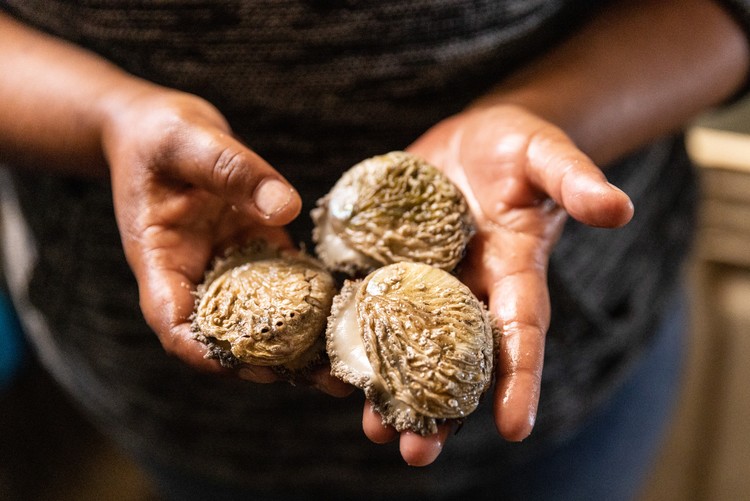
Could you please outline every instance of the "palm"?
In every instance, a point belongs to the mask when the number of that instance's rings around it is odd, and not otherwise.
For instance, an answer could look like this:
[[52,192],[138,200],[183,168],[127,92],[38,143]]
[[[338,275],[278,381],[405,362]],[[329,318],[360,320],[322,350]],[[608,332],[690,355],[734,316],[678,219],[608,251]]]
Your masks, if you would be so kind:
[[[289,191],[290,201],[282,211],[264,218],[254,196],[261,180],[279,176],[260,158],[233,138],[222,116],[211,106],[194,96],[165,92],[130,102],[105,133],[105,149],[110,166],[116,215],[126,256],[139,284],[140,302],[145,317],[167,351],[196,367],[212,371],[221,371],[217,361],[204,359],[205,348],[193,339],[189,323],[195,300],[193,292],[213,257],[233,245],[241,245],[257,235],[280,246],[291,246],[289,238],[280,226],[293,218],[299,210],[299,199]],[[269,375],[259,368],[261,376],[255,380],[269,379]]]
[[152,325],[157,333],[169,333],[159,336],[166,350],[194,366],[213,371],[221,369],[215,361],[204,359],[204,348],[192,340],[189,321],[195,299],[192,292],[201,280],[213,257],[234,245],[239,245],[258,235],[281,246],[291,246],[290,242],[283,229],[261,227],[218,197],[199,188],[160,178],[154,174],[141,185],[144,196],[127,204],[118,204],[119,220],[124,244],[133,268],[149,275],[147,283],[150,300],[142,303],[146,318],[158,324]]
[[[613,227],[625,224],[633,213],[628,196],[607,183],[602,173],[553,125],[517,107],[501,106],[456,115],[438,124],[416,141],[409,149],[442,169],[463,190],[479,227],[461,270],[462,279],[480,296],[487,299],[501,330],[494,400],[495,423],[500,434],[510,440],[521,440],[530,433],[534,423],[539,396],[545,337],[550,315],[546,275],[548,258],[568,214],[589,225]],[[437,436],[423,438],[407,433],[401,436],[401,453],[410,464],[428,464],[437,456],[448,432],[445,426]],[[374,441],[384,441],[394,436],[394,431],[379,428],[368,407],[365,413],[365,431]]]
[[[462,271],[462,278],[480,296],[486,298],[501,328],[495,401],[496,422],[501,434],[509,439],[521,439],[529,433],[533,424],[533,412],[538,400],[545,335],[549,319],[549,301],[546,286],[546,267],[549,254],[565,220],[565,212],[547,196],[541,185],[535,184],[532,177],[533,145],[544,133],[544,123],[532,116],[510,113],[476,118],[472,121],[448,120],[427,133],[411,149],[440,166],[459,186],[467,197],[477,225],[477,231]],[[551,135],[558,132],[549,126]]]

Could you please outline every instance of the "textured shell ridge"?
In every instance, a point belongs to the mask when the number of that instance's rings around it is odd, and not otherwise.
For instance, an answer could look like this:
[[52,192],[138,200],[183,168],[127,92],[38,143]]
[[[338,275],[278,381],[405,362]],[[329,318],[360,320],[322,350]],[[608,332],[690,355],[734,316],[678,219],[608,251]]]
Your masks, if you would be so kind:
[[[495,349],[494,332],[484,305],[453,275],[432,266],[416,263],[397,263],[380,268],[358,282],[348,281],[339,297],[335,299],[328,325],[327,339],[333,374],[362,389],[386,423],[401,431],[407,429],[425,434],[434,432],[438,423],[446,419],[461,419],[475,410],[481,397],[488,389],[491,383]],[[356,325],[370,370],[367,378],[347,367],[333,347],[331,340],[338,330],[333,328],[339,316],[350,313],[352,309],[356,310]],[[344,325],[352,329],[351,323]]]
[[[329,193],[320,199],[311,213],[315,226],[313,233],[317,254],[329,268],[353,274],[372,271],[375,267],[404,261],[422,262],[448,270],[453,269],[463,257],[466,246],[474,233],[474,225],[465,199],[460,191],[442,172],[419,157],[403,152],[392,152],[364,160],[345,172]],[[329,232],[335,233],[341,243],[357,254],[349,263],[346,258],[332,258],[333,253],[325,236]]]
[[192,317],[192,328],[195,338],[209,346],[207,357],[217,359],[226,367],[235,368],[241,363],[269,366],[281,374],[290,374],[325,360],[323,337],[326,319],[335,290],[334,280],[320,263],[302,252],[284,251],[257,242],[240,249],[232,249],[224,256],[216,260],[211,270],[206,273],[205,281],[198,287],[195,311]]
[[[419,277],[407,277],[408,285],[404,282],[404,273],[399,273],[394,276],[385,278],[384,282],[389,282],[382,294],[369,296],[360,301],[360,317],[367,318],[364,339],[374,367],[379,371],[393,395],[426,416],[461,417],[468,412],[464,407],[471,399],[485,390],[486,371],[490,369],[482,352],[477,353],[478,343],[473,343],[459,335],[469,327],[470,332],[485,331],[477,321],[471,322],[472,316],[482,318],[478,303],[467,303],[467,297],[455,297],[470,294],[467,288],[449,289],[439,283],[432,288],[424,287]],[[468,395],[467,398],[444,398],[444,395]],[[472,371],[479,366],[479,372]],[[421,270],[432,271],[427,267]]]

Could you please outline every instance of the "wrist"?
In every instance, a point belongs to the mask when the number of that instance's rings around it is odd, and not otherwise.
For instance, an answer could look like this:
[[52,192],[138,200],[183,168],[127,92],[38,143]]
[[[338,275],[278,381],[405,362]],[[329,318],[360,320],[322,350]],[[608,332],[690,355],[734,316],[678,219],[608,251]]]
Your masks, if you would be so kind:
[[113,76],[112,80],[105,86],[96,100],[94,115],[101,150],[105,159],[110,160],[113,149],[119,137],[133,127],[134,121],[133,116],[144,115],[143,100],[151,100],[156,94],[163,93],[164,89],[156,85],[128,74],[121,73]]
[[475,106],[492,106],[503,103],[521,106],[564,130],[579,148],[600,165],[604,165],[660,137],[678,132],[701,111],[721,103],[736,93],[746,79],[750,60],[747,40],[732,18],[715,3],[703,0],[653,2],[638,0],[634,2],[617,2],[610,4],[573,36],[511,76],[487,96],[478,100]]
[[528,75],[524,72],[517,74],[492,92],[480,98],[470,105],[469,110],[484,110],[501,107],[516,107],[562,130],[578,148],[598,163],[609,161],[614,154],[608,152],[607,139],[612,137],[615,133],[611,128],[618,120],[610,115],[614,103],[597,103],[595,95],[586,95],[584,82],[578,81],[575,74],[558,71],[542,74],[531,71]]

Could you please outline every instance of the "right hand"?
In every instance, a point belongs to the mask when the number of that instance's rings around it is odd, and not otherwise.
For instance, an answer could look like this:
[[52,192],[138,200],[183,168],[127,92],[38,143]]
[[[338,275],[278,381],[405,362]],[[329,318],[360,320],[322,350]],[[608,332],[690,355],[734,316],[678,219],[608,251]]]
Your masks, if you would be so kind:
[[[126,257],[138,283],[142,313],[166,351],[198,369],[216,372],[228,372],[214,360],[205,358],[206,347],[194,339],[190,329],[190,318],[194,305],[194,292],[212,258],[231,245],[242,244],[256,235],[287,249],[293,246],[283,227],[298,215],[301,208],[300,197],[291,185],[266,162],[234,137],[224,117],[211,105],[197,96],[147,85],[110,101],[102,137],[103,150],[110,167],[116,217]],[[313,384],[330,394],[347,394],[350,388],[322,370],[315,373]],[[242,378],[257,382],[276,381],[276,375],[267,367],[245,366],[237,372]]]
[[[461,113],[442,121],[423,135],[407,149],[428,160],[446,173],[462,190],[472,211],[477,230],[462,266],[461,279],[481,298],[486,300],[500,330],[493,400],[495,424],[498,431],[506,440],[521,441],[530,434],[535,421],[540,392],[545,338],[551,315],[547,279],[547,263],[568,215],[590,226],[614,228],[627,224],[633,214],[633,205],[626,194],[608,183],[603,173],[557,126],[521,106],[498,104]],[[395,429],[384,425],[368,403],[363,414],[363,428],[367,436],[377,444],[400,438],[400,453],[408,464],[422,466],[437,459],[450,432],[451,422],[441,425],[436,434],[424,437],[408,431],[398,434]]]

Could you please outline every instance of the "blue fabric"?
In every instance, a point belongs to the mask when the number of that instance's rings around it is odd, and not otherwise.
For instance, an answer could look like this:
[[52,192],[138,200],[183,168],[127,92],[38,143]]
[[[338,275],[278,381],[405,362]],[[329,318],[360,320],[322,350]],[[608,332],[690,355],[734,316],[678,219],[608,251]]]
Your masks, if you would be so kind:
[[9,299],[5,293],[0,292],[0,391],[4,390],[12,381],[15,375],[22,365],[25,357],[25,346],[21,332],[20,326],[11,303]]

